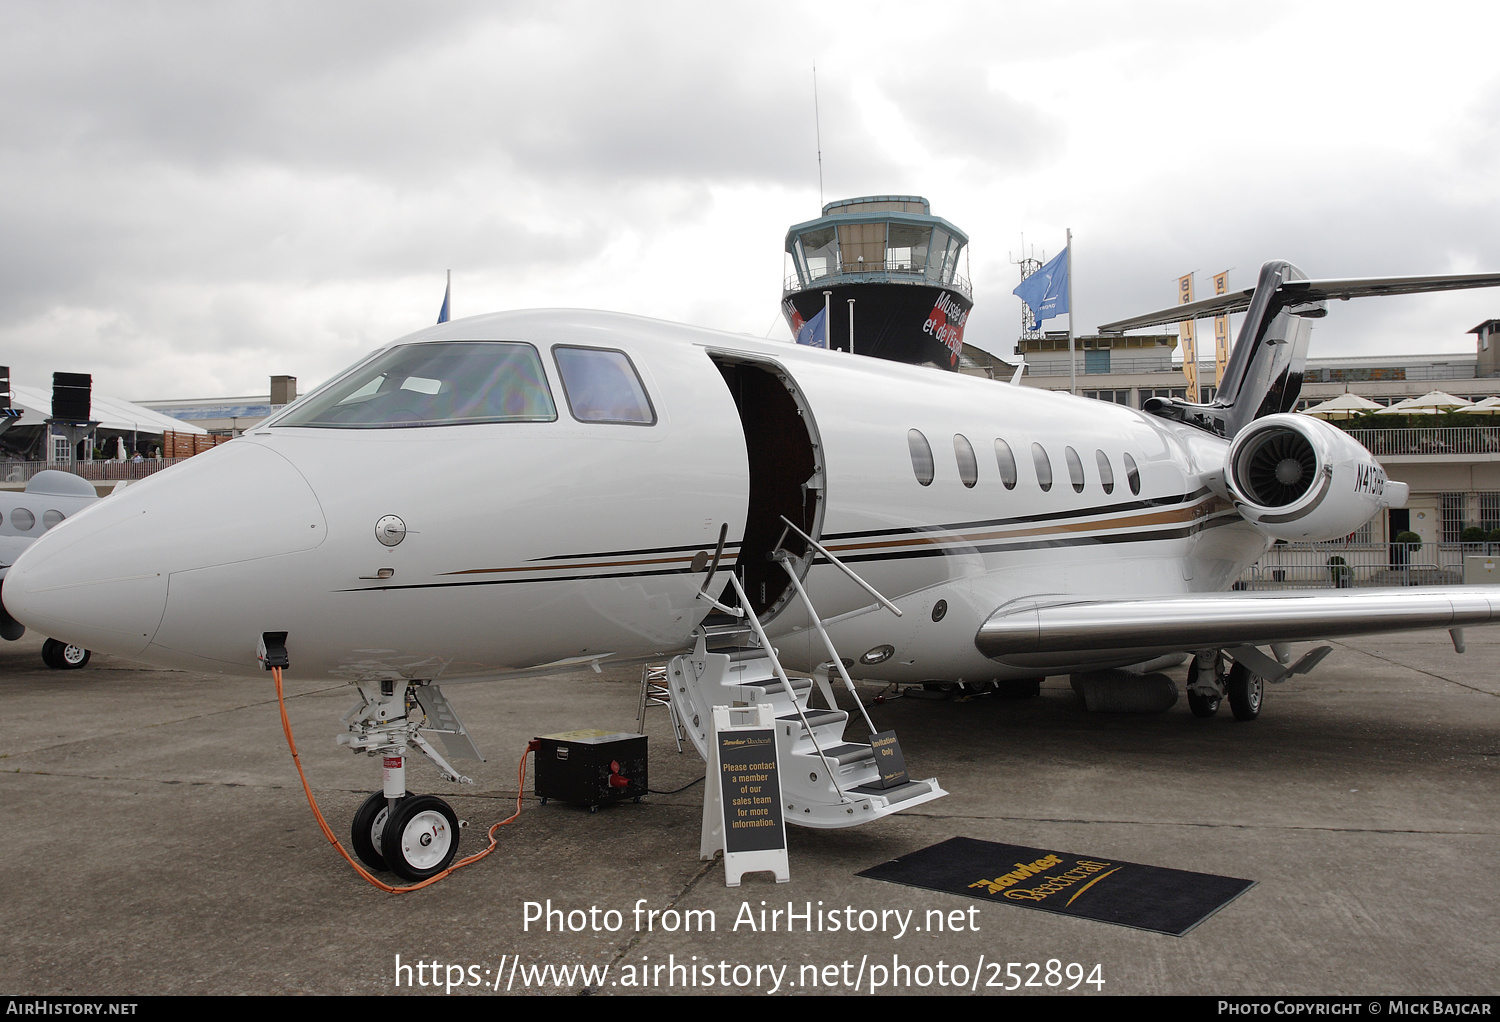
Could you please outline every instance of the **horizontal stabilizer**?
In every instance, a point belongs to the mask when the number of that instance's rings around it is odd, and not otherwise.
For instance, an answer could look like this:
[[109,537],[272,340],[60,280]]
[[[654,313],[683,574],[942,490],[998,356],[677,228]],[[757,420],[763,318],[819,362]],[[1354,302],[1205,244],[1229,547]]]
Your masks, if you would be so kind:
[[[1500,286],[1500,274],[1484,273],[1288,281],[1281,284],[1276,291],[1285,298],[1278,304],[1287,305],[1382,295],[1396,295]],[[1198,319],[1214,315],[1243,312],[1249,308],[1257,289],[1252,288],[1105,324],[1099,327],[1100,333],[1110,334]]]
[[1020,601],[1000,608],[981,625],[974,642],[982,654],[1007,666],[1037,668],[1113,662],[1132,663],[1168,652],[1201,650],[1433,628],[1450,628],[1500,622],[1500,587],[1433,587],[1321,591],[1205,593],[1161,598],[1063,602],[1065,598]]

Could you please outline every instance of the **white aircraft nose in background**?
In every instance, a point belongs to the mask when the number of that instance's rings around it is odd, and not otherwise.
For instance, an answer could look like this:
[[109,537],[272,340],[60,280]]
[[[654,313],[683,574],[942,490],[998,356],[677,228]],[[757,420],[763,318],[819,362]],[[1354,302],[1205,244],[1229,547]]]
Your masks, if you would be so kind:
[[[209,458],[199,458],[171,470],[171,486],[162,487],[163,476],[150,478],[68,520],[26,550],[10,570],[4,582],[4,604],[10,614],[28,627],[85,647],[131,657],[143,655],[162,623],[172,574],[240,561],[249,564],[268,556],[307,549],[322,542],[327,530],[316,498],[304,478],[285,458],[251,441],[236,441]],[[247,657],[253,657],[256,633],[246,626]]]

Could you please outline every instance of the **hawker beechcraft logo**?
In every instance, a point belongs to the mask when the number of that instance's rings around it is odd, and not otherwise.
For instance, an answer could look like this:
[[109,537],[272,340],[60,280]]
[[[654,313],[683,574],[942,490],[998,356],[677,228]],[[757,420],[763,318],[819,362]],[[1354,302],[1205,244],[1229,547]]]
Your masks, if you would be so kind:
[[1010,900],[1036,902],[1047,902],[1056,896],[1068,906],[1090,887],[1123,867],[1112,863],[1078,859],[1068,868],[1056,869],[1063,866],[1063,859],[1055,854],[1050,854],[1029,863],[1016,862],[1014,870],[989,879],[981,879],[968,885],[972,889],[983,889],[990,894],[999,894]]

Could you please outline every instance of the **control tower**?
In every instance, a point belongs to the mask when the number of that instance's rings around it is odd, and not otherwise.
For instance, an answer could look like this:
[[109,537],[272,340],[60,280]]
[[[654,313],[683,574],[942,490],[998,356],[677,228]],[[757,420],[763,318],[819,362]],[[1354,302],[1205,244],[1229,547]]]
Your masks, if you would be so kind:
[[961,258],[965,258],[969,237],[946,220],[931,215],[928,200],[918,196],[870,196],[831,202],[823,207],[821,218],[792,226],[786,236],[786,250],[796,270],[786,281],[781,307],[794,335],[805,343],[822,338],[831,349],[851,350],[851,314],[853,350],[858,354],[956,370],[972,298],[971,284],[957,272]]

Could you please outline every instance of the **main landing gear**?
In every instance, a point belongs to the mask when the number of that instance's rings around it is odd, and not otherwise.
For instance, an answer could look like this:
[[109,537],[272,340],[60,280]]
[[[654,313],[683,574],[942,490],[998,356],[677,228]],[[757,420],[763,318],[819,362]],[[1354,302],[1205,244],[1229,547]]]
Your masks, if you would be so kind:
[[1242,662],[1237,661],[1230,671],[1227,684],[1229,701],[1235,720],[1248,721],[1258,717],[1263,703],[1265,680],[1253,672]]
[[1234,717],[1238,722],[1257,719],[1263,704],[1266,679],[1251,670],[1247,663],[1237,660],[1230,665],[1222,649],[1198,652],[1189,668],[1187,683],[1187,696],[1189,707],[1195,717],[1206,718],[1215,716],[1226,696]]
[[42,654],[45,665],[50,668],[64,670],[78,669],[88,664],[92,652],[80,646],[65,643],[59,640],[49,638],[44,641]]
[[1218,712],[1225,693],[1227,666],[1223,650],[1212,650],[1198,653],[1190,664],[1187,682],[1187,699],[1190,710],[1196,718],[1210,718]]
[[473,784],[472,780],[457,773],[418,731],[438,731],[453,750],[452,738],[462,753],[479,756],[437,687],[389,680],[358,683],[361,700],[343,718],[350,731],[337,740],[354,751],[383,757],[384,787],[366,798],[354,815],[350,837],[356,855],[372,870],[392,872],[406,881],[422,881],[446,870],[456,856],[462,825],[452,807],[438,796],[409,794],[405,785],[405,751],[412,745],[434,762],[445,780]]

